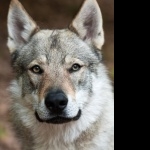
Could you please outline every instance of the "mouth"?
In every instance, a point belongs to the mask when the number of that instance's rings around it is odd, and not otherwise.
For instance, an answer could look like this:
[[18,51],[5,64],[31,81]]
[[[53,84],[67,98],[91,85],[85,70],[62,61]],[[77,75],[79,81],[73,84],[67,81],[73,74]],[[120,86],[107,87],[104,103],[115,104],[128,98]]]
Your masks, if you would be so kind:
[[62,124],[67,123],[73,121],[77,121],[81,116],[81,110],[79,110],[77,115],[75,117],[71,118],[64,117],[60,116],[57,116],[47,120],[42,120],[39,116],[37,112],[35,112],[36,119],[40,122],[44,123],[55,124]]

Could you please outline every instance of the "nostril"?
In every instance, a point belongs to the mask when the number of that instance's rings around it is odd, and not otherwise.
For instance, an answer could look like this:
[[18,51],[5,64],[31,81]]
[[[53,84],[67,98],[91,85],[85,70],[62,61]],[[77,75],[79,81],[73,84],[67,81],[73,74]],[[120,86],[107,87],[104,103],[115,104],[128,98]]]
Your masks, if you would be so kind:
[[50,101],[45,105],[50,109],[56,108],[55,107],[55,103],[54,103]]
[[67,101],[65,99],[64,101],[60,101],[59,105],[62,106],[66,106],[67,105]]

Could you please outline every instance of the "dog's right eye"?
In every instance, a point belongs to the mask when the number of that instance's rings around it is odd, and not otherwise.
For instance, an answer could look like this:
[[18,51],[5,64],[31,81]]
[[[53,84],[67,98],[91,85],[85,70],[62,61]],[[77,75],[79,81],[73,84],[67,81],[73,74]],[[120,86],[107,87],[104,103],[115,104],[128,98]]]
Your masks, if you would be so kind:
[[43,70],[37,65],[34,66],[30,69],[33,73],[38,74],[42,74],[43,72]]

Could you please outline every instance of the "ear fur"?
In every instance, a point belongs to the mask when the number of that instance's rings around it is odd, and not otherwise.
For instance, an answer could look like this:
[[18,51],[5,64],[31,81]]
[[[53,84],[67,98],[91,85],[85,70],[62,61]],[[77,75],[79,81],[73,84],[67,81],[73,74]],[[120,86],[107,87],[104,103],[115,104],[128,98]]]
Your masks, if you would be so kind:
[[21,4],[18,0],[12,0],[10,4],[10,6],[8,14],[8,19],[7,23],[8,29],[8,33],[9,37],[8,38],[8,42],[7,44],[10,51],[10,53],[12,53],[17,49],[18,49],[24,45],[30,38],[36,31],[37,33],[38,27],[36,24],[28,14]]
[[80,38],[90,45],[94,46],[98,49],[101,49],[104,43],[104,38],[103,23],[101,11],[99,6],[96,0],[85,0],[85,1],[82,6],[79,12],[75,18],[72,22],[70,26],[70,28],[73,32],[77,33]]

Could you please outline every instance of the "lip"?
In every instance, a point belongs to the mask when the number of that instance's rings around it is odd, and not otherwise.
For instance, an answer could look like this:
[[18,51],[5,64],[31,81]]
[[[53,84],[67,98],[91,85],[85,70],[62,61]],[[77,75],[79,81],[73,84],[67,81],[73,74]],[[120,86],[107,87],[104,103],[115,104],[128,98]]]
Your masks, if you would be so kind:
[[76,121],[80,118],[82,113],[81,110],[79,110],[77,115],[75,117],[71,118],[64,117],[60,116],[57,116],[53,118],[46,120],[42,120],[39,116],[37,112],[35,112],[36,119],[40,122],[52,124],[62,124],[67,123],[72,121]]

